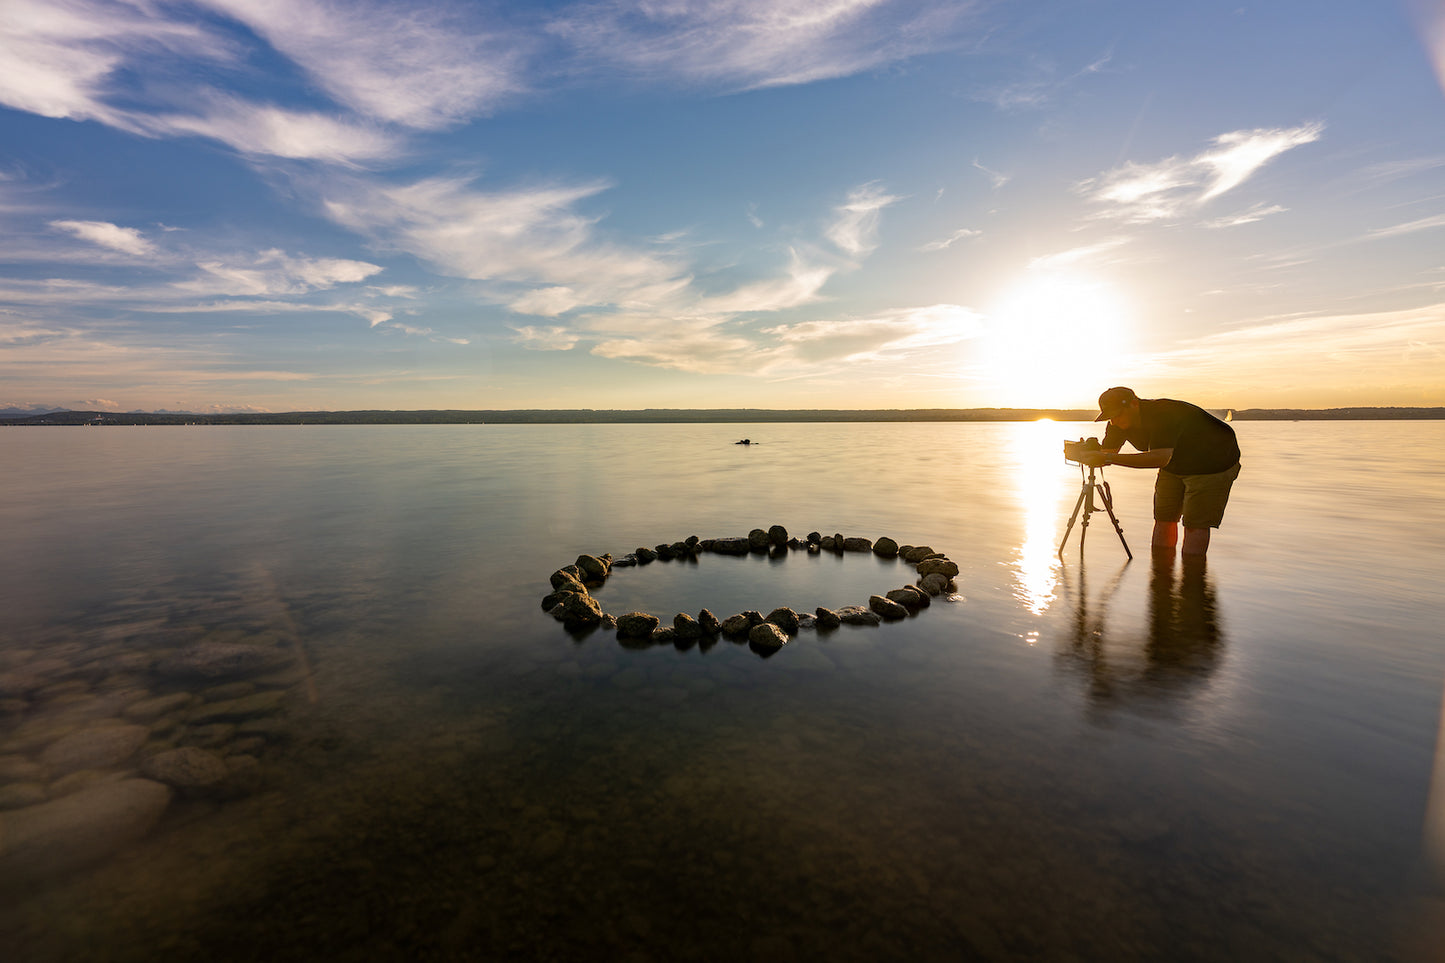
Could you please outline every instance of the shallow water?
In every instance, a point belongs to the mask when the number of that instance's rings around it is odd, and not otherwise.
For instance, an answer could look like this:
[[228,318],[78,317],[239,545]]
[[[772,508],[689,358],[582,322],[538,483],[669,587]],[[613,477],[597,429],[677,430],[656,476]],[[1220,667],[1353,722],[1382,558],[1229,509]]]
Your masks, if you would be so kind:
[[[100,780],[130,777],[148,754],[182,743],[256,761],[228,791],[176,796],[148,834],[79,867],[39,857],[1,882],[0,939],[23,959],[830,958],[1427,960],[1442,942],[1440,872],[1427,840],[1445,837],[1445,784],[1432,799],[1445,663],[1437,567],[1445,552],[1445,423],[1238,423],[1245,467],[1206,568],[1156,562],[1147,550],[1152,472],[1107,472],[1133,562],[1101,513],[1056,554],[1081,481],[1058,447],[1095,426],[1054,424],[342,427],[11,429],[0,434],[7,469],[0,506],[0,673],[0,757],[53,800]],[[602,630],[574,637],[539,608],[551,572],[578,557],[781,524],[798,536],[813,529],[932,546],[960,564],[956,594],[899,623],[803,633],[769,658],[728,640],[630,649]],[[596,596],[612,613],[838,607],[913,581],[909,566],[864,554],[716,557],[618,570]],[[261,643],[287,660],[280,670],[240,679],[251,694],[280,693],[278,711],[204,719],[241,689],[164,672],[167,657],[203,641]],[[151,729],[137,755],[58,781],[54,740],[124,723]],[[136,700],[183,693],[191,700],[159,719],[134,720]]]

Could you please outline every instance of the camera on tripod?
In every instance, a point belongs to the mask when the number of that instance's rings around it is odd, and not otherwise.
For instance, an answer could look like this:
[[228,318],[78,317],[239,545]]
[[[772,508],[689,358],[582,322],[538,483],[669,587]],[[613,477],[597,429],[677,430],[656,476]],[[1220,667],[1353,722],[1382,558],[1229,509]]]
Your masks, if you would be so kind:
[[1075,464],[1081,463],[1081,454],[1103,450],[1099,439],[1094,437],[1082,438],[1075,441],[1065,441],[1063,445],[1064,455],[1067,462]]

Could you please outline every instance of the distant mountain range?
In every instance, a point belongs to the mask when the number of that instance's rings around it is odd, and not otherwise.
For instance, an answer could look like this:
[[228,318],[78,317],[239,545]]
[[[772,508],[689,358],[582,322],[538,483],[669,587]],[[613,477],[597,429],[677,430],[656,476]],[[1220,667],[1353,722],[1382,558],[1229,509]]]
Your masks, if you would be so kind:
[[[621,410],[589,409],[441,410],[402,411],[386,410],[203,414],[164,411],[119,413],[54,409],[40,412],[0,408],[0,425],[195,425],[490,424],[657,423],[996,422],[1048,419],[1059,421],[1091,421],[1096,410],[1052,409],[973,408],[969,409],[659,409]],[[1445,419],[1445,407],[1355,407],[1322,409],[1233,409],[1232,420],[1408,420]]]

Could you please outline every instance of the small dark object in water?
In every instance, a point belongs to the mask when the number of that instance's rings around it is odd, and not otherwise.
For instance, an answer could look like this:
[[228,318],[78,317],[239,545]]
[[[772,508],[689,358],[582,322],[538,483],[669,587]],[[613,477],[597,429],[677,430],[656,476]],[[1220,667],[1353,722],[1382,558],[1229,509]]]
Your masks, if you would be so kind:
[[734,443],[740,445],[751,445],[752,441],[748,438],[744,438]]

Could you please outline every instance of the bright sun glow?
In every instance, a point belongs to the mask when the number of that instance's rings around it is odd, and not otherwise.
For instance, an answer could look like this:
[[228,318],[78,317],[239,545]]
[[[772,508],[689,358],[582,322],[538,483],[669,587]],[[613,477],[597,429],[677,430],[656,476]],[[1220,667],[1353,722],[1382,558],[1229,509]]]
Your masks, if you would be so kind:
[[1123,359],[1132,351],[1132,322],[1126,303],[1107,282],[1086,275],[1049,270],[1035,270],[1004,292],[988,313],[988,332],[984,339],[981,374],[994,404],[1003,407],[1078,407],[1092,401],[1104,388],[1116,383],[1128,383]]

